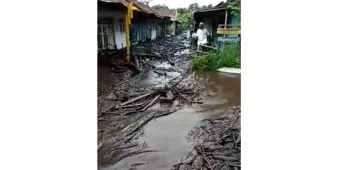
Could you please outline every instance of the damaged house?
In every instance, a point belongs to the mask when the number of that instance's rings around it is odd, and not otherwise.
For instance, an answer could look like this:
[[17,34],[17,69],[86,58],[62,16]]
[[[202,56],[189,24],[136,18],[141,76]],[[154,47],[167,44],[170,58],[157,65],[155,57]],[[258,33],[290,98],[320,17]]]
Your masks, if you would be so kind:
[[125,47],[126,47],[126,42],[125,37],[126,35],[124,29],[124,16],[126,15],[127,11],[128,4],[129,3],[124,0],[109,0],[105,1],[103,0],[99,0],[98,3],[98,25],[97,34],[98,50],[106,50],[121,49]]
[[220,46],[226,41],[235,41],[233,40],[239,41],[240,33],[240,18],[232,14],[232,12],[226,7],[230,4],[240,4],[242,0],[228,0],[225,2],[221,2],[215,6],[211,8],[205,9],[200,9],[194,12],[193,17],[194,17],[195,25],[195,30],[199,29],[198,28],[198,23],[203,22],[206,28],[210,34],[213,40],[213,46]]
[[[103,51],[107,51],[116,52],[126,48],[126,41],[129,40],[128,44],[135,45],[139,43],[144,42],[148,40],[153,40],[157,38],[163,37],[167,35],[175,35],[176,33],[177,22],[176,20],[177,14],[176,10],[162,11],[158,11],[136,0],[98,0],[98,27],[97,31],[98,47],[99,52]],[[131,20],[131,25],[129,25],[129,32],[127,35],[124,25],[125,21],[125,17],[127,13],[130,1],[133,5],[133,17]],[[128,38],[125,36],[129,35]]]
[[169,36],[172,36],[177,34],[178,32],[178,25],[179,21],[177,19],[177,10],[175,9],[169,9],[171,10],[167,10],[159,11],[159,14],[164,17],[170,17],[170,21],[168,21],[165,34]]

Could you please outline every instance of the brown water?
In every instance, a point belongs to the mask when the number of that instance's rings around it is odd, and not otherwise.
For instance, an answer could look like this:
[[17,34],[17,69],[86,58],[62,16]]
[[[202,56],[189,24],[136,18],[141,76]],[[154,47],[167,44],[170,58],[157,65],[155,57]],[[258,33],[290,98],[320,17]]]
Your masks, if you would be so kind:
[[110,67],[106,66],[98,66],[98,74],[97,72],[98,78],[98,85],[101,86],[110,87],[114,84],[115,80],[115,79],[114,75],[110,72]]
[[203,104],[198,107],[188,106],[174,113],[164,117],[161,117],[150,122],[143,128],[143,134],[140,140],[141,143],[146,142],[149,150],[155,150],[158,152],[152,152],[133,156],[126,158],[114,165],[98,168],[102,170],[156,170],[169,170],[174,165],[191,150],[192,144],[186,137],[190,130],[203,119],[216,117],[225,111],[228,106],[240,104],[240,76],[238,75],[214,72],[202,72],[195,75],[202,77],[204,83],[208,91],[207,95],[203,100]]

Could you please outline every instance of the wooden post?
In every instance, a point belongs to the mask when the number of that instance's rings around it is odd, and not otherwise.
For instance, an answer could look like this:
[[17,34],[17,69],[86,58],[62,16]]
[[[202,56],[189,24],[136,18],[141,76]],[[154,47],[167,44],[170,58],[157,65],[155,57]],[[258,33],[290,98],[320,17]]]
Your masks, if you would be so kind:
[[225,20],[224,28],[228,27],[227,26],[227,19],[228,15],[227,8],[226,6]]
[[[227,7],[226,5],[225,19],[224,29],[225,28],[227,28],[228,12]],[[223,48],[225,44],[224,43],[223,41],[222,44],[223,42],[222,46]],[[222,35],[224,36],[225,39],[226,37],[226,35]]]
[[126,56],[127,54],[126,58],[127,62],[130,62],[130,48],[129,33],[129,28],[128,21],[129,19],[128,14],[126,14],[124,24],[126,36]]

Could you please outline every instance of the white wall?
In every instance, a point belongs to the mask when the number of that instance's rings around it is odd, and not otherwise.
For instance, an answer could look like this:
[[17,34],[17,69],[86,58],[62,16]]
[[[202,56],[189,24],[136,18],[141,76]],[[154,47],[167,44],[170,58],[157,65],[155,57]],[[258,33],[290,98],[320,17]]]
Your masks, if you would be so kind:
[[[115,33],[115,41],[117,45],[117,49],[121,49],[122,47],[121,43],[122,45],[123,43],[123,48],[126,47],[126,35],[124,31],[124,22],[120,22],[120,18],[121,19],[125,20],[124,19],[125,12],[115,12],[114,16],[112,17],[114,17]],[[121,26],[122,30],[121,32],[120,28]]]
[[156,31],[157,25],[155,20],[149,20],[149,21],[151,28],[151,38],[152,40],[156,39],[157,35]]
[[156,39],[156,30],[152,30],[151,33],[151,38],[152,40]]
[[[114,30],[114,34],[115,42],[117,46],[117,49],[125,48],[126,46],[126,39],[124,29],[124,19],[126,12],[127,11],[114,11],[100,10],[102,11],[98,11],[98,18],[112,18],[113,20]],[[122,28],[122,32],[120,28],[120,26]],[[123,44],[123,48],[122,46]],[[120,21],[121,20],[123,21]]]
[[176,24],[177,23],[173,22],[171,24],[171,35],[175,35]]

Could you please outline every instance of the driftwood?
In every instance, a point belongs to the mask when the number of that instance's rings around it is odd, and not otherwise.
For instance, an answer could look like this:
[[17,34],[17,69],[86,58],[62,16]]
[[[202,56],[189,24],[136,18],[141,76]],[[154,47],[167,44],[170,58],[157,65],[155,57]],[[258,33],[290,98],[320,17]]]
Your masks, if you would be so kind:
[[150,118],[147,119],[140,123],[140,125],[139,125],[128,133],[129,134],[125,135],[126,136],[121,139],[128,138],[124,140],[125,142],[123,143],[125,143],[131,140],[135,135],[132,135],[137,133],[135,132],[137,132],[146,124],[154,118],[155,114],[154,112],[151,117],[150,115]]
[[127,105],[125,104],[129,104],[144,98],[149,96],[154,93],[152,92],[148,93],[147,93],[143,95],[137,97],[129,100],[125,102],[120,104],[122,106]]
[[189,100],[184,97],[178,90],[179,89],[175,88],[174,89],[179,96],[187,102],[189,102]]
[[208,165],[209,169],[213,170],[213,169],[210,162],[202,150],[197,147],[194,147],[203,157],[209,166]]
[[197,91],[192,98],[190,102],[190,104],[192,104],[194,99],[198,96],[200,92],[198,91]]
[[148,108],[155,104],[155,102],[159,99],[160,95],[157,95],[150,103],[145,106],[142,110],[143,111],[147,110]]
[[131,108],[138,107],[143,105],[143,103],[139,103],[141,104],[132,105],[122,106],[115,107],[110,110],[116,110],[120,109]]
[[222,169],[229,169],[227,170],[237,169],[239,170],[241,166],[240,161],[240,148],[239,150],[240,142],[240,111],[239,106],[226,110],[225,116],[218,118],[210,119],[206,119],[202,120],[202,124],[194,128],[188,135],[188,139],[198,144],[194,148],[188,156],[193,155],[200,155],[200,158],[202,158],[206,164],[195,164],[195,162],[201,162],[195,157],[191,158],[194,159],[189,161],[184,160],[180,162],[180,166],[174,166],[172,170],[180,170],[203,169],[213,169],[217,170]]
[[[98,141],[103,142],[100,152],[98,152],[99,157],[100,166],[107,163],[114,164],[120,160],[129,156],[145,152],[145,147],[140,148],[141,144],[128,146],[126,144],[135,142],[142,134],[141,129],[150,121],[157,118],[171,114],[182,108],[186,104],[195,103],[194,99],[197,100],[199,93],[194,95],[197,88],[183,81],[188,77],[190,69],[186,62],[193,57],[185,54],[181,56],[173,55],[175,50],[180,50],[179,46],[184,45],[174,43],[172,44],[166,44],[171,42],[162,41],[157,44],[148,44],[141,48],[132,47],[132,53],[135,58],[135,64],[128,65],[125,63],[118,63],[116,68],[125,68],[134,67],[131,70],[138,68],[143,68],[139,74],[128,78],[123,74],[122,79],[118,78],[117,82],[110,90],[116,92],[118,100],[113,104],[99,112],[98,115],[108,114],[102,117],[105,121],[98,121],[99,129],[106,129],[101,136],[105,135]],[[150,71],[160,75],[165,75],[169,82],[163,86],[157,84],[148,86],[143,85],[140,80]],[[172,66],[176,65],[176,67],[164,68],[156,67],[152,64],[161,61]],[[172,104],[167,106],[161,105],[152,110],[150,108],[161,102],[166,102]],[[174,75],[167,72],[176,72],[181,73],[176,77],[171,77]],[[204,153],[207,161],[211,160],[210,156]],[[216,169],[211,162],[208,169]],[[143,94],[135,94],[143,91],[147,92]],[[137,163],[131,166],[136,166],[141,165]],[[136,148],[141,150],[136,150]]]

